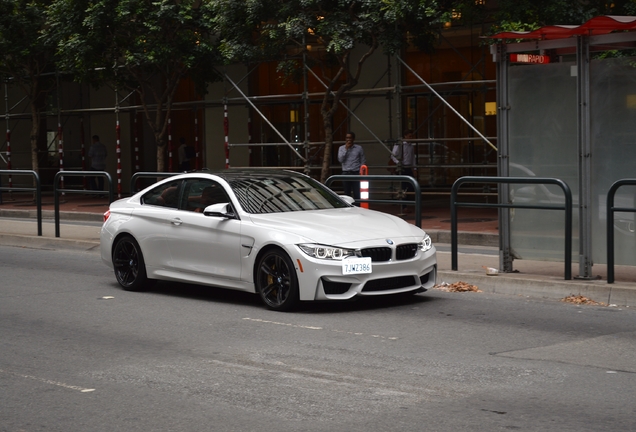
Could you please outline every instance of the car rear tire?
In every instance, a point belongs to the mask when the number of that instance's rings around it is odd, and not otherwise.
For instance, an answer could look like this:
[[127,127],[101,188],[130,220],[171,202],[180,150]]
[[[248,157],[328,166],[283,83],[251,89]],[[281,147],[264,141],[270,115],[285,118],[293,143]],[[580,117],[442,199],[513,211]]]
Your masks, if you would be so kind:
[[148,281],[142,252],[137,242],[130,236],[125,236],[118,239],[113,249],[112,259],[116,278],[119,284],[127,291],[141,291],[145,289]]
[[287,254],[280,250],[276,249],[271,249],[263,254],[258,261],[256,269],[256,287],[261,298],[264,304],[270,309],[278,311],[290,311],[298,305],[299,301],[299,292],[298,281],[295,269],[291,260]]

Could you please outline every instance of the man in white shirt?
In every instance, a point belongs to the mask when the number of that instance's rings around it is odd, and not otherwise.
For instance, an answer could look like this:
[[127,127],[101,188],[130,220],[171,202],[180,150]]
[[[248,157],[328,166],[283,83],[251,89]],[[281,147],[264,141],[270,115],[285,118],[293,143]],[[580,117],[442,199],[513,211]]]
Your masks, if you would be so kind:
[[[417,173],[415,157],[415,151],[413,143],[410,141],[416,137],[412,129],[406,129],[404,132],[404,141],[399,141],[393,146],[391,157],[392,162],[397,166],[396,174],[409,176],[417,178]],[[410,192],[414,191],[413,185],[409,182],[404,182],[402,188]]]

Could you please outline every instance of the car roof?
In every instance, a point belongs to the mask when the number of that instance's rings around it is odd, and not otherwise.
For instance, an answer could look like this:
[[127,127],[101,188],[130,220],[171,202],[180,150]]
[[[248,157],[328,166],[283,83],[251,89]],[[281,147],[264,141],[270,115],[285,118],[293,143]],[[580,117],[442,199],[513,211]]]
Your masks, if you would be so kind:
[[228,182],[247,180],[253,180],[256,178],[278,178],[301,177],[305,178],[308,177],[304,174],[289,170],[250,169],[228,169],[224,170],[201,170],[187,173],[190,175],[208,174],[217,176],[222,178]]

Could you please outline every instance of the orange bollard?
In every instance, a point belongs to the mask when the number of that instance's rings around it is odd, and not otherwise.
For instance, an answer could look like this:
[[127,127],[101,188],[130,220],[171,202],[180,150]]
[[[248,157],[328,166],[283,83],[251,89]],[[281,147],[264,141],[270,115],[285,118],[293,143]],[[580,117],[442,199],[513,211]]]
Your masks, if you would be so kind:
[[[360,196],[361,200],[369,200],[369,180],[364,180],[360,182]],[[368,175],[368,168],[366,165],[362,165],[360,169],[360,175]],[[363,202],[359,204],[363,208],[369,208],[368,202]]]

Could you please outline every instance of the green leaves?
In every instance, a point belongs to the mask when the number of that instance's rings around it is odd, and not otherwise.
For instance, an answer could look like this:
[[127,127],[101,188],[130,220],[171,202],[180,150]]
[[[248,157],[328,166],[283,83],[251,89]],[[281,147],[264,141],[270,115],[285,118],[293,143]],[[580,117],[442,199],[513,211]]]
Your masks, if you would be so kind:
[[[57,60],[63,68],[77,75],[80,79],[100,82],[110,80],[128,83],[135,80],[148,80],[153,74],[162,80],[172,76],[182,77],[197,67],[209,67],[211,63],[217,60],[216,53],[211,43],[213,29],[208,0],[156,0],[58,0],[49,15],[51,24],[50,37],[57,42]],[[93,72],[97,69],[104,71],[98,75]]]
[[219,37],[219,48],[226,62],[241,61],[257,61],[274,58],[283,58],[293,52],[298,52],[308,45],[318,45],[331,56],[343,56],[352,51],[356,45],[381,46],[388,52],[393,53],[406,46],[407,31],[411,36],[428,35],[417,40],[430,41],[440,13],[437,2],[433,0],[254,0],[247,1],[226,0],[211,0],[211,6],[215,11],[215,24]]
[[25,79],[30,76],[41,74],[50,67],[52,58],[52,45],[41,35],[46,26],[46,12],[52,1],[40,0],[0,0],[0,54],[0,70],[3,74]]

